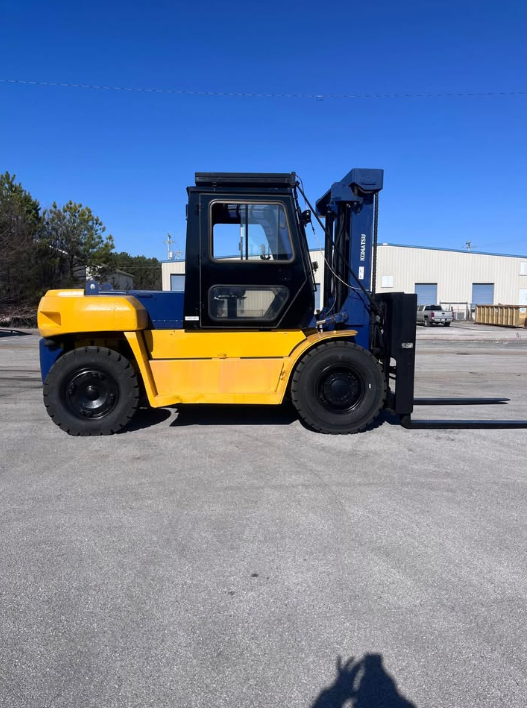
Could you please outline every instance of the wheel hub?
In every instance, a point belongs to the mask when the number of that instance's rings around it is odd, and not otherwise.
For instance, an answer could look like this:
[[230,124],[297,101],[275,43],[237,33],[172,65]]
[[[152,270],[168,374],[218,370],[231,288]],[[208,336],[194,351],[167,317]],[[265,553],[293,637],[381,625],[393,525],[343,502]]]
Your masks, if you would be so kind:
[[88,400],[92,401],[96,400],[99,396],[99,391],[95,386],[91,385],[89,385],[86,389],[85,393]]
[[114,408],[118,399],[118,387],[116,381],[110,376],[100,370],[92,369],[85,369],[76,372],[71,376],[65,388],[65,401],[69,410],[77,417],[97,419],[108,415]]
[[351,370],[347,369],[338,368],[323,372],[319,380],[318,391],[318,397],[322,404],[328,409],[337,412],[346,412],[352,409],[359,403],[363,396],[363,388],[359,379]]

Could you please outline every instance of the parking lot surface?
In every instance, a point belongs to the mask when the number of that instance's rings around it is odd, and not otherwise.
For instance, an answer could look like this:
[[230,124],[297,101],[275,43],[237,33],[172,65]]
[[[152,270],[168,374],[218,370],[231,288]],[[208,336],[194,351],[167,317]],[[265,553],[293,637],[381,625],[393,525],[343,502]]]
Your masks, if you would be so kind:
[[[71,438],[54,426],[43,408],[38,367],[38,335],[0,337],[0,520],[1,604],[0,706],[15,708],[279,707],[292,708],[525,707],[527,692],[527,524],[527,430],[404,430],[389,418],[358,436],[329,437],[307,431],[288,408],[199,407],[141,412],[129,430],[113,437]],[[527,339],[524,332],[486,328],[471,336],[455,325],[448,330],[418,331],[416,395],[509,396],[512,402],[495,410],[485,408],[422,410],[419,417],[472,417],[527,418]]]

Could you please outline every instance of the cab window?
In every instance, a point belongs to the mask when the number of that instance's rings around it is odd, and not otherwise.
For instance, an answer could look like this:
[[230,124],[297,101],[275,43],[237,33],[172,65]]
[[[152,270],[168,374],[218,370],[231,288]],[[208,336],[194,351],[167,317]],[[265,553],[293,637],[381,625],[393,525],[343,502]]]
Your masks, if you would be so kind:
[[211,255],[214,260],[225,259],[236,261],[258,261],[263,262],[290,261],[293,256],[291,237],[284,206],[279,203],[237,203],[213,202],[211,206]]
[[213,320],[252,320],[273,321],[281,314],[287,302],[289,295],[289,289],[283,286],[245,285],[221,285],[212,287],[209,292],[209,314]]

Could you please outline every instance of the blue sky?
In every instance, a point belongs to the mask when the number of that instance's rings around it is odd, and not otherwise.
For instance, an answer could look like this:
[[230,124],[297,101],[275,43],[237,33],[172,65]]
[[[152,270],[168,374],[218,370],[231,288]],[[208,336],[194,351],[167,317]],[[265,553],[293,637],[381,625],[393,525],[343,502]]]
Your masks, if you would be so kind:
[[[313,201],[355,166],[385,168],[385,187],[380,200],[380,242],[460,248],[470,239],[475,250],[527,254],[527,96],[439,98],[334,99],[242,98],[121,92],[52,87],[0,84],[0,171],[12,171],[43,206],[72,199],[92,207],[113,235],[118,250],[164,258],[166,232],[173,234],[178,248],[184,249],[186,186],[193,183],[194,171],[298,171]],[[233,1],[181,3],[174,0],[114,0],[82,2],[3,0],[0,4],[0,78],[138,87],[171,88],[193,91],[330,94],[335,93],[506,92],[527,91],[527,3],[517,0],[499,4],[485,0],[375,2],[367,4],[338,0],[328,5],[310,0],[255,3]]]

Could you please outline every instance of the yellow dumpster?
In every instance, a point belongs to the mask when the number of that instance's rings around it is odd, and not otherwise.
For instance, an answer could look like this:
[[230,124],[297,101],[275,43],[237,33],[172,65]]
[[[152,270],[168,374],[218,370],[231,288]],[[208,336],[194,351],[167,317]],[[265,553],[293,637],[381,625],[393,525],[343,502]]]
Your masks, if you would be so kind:
[[483,324],[510,327],[527,327],[527,306],[513,305],[476,305],[475,324]]

